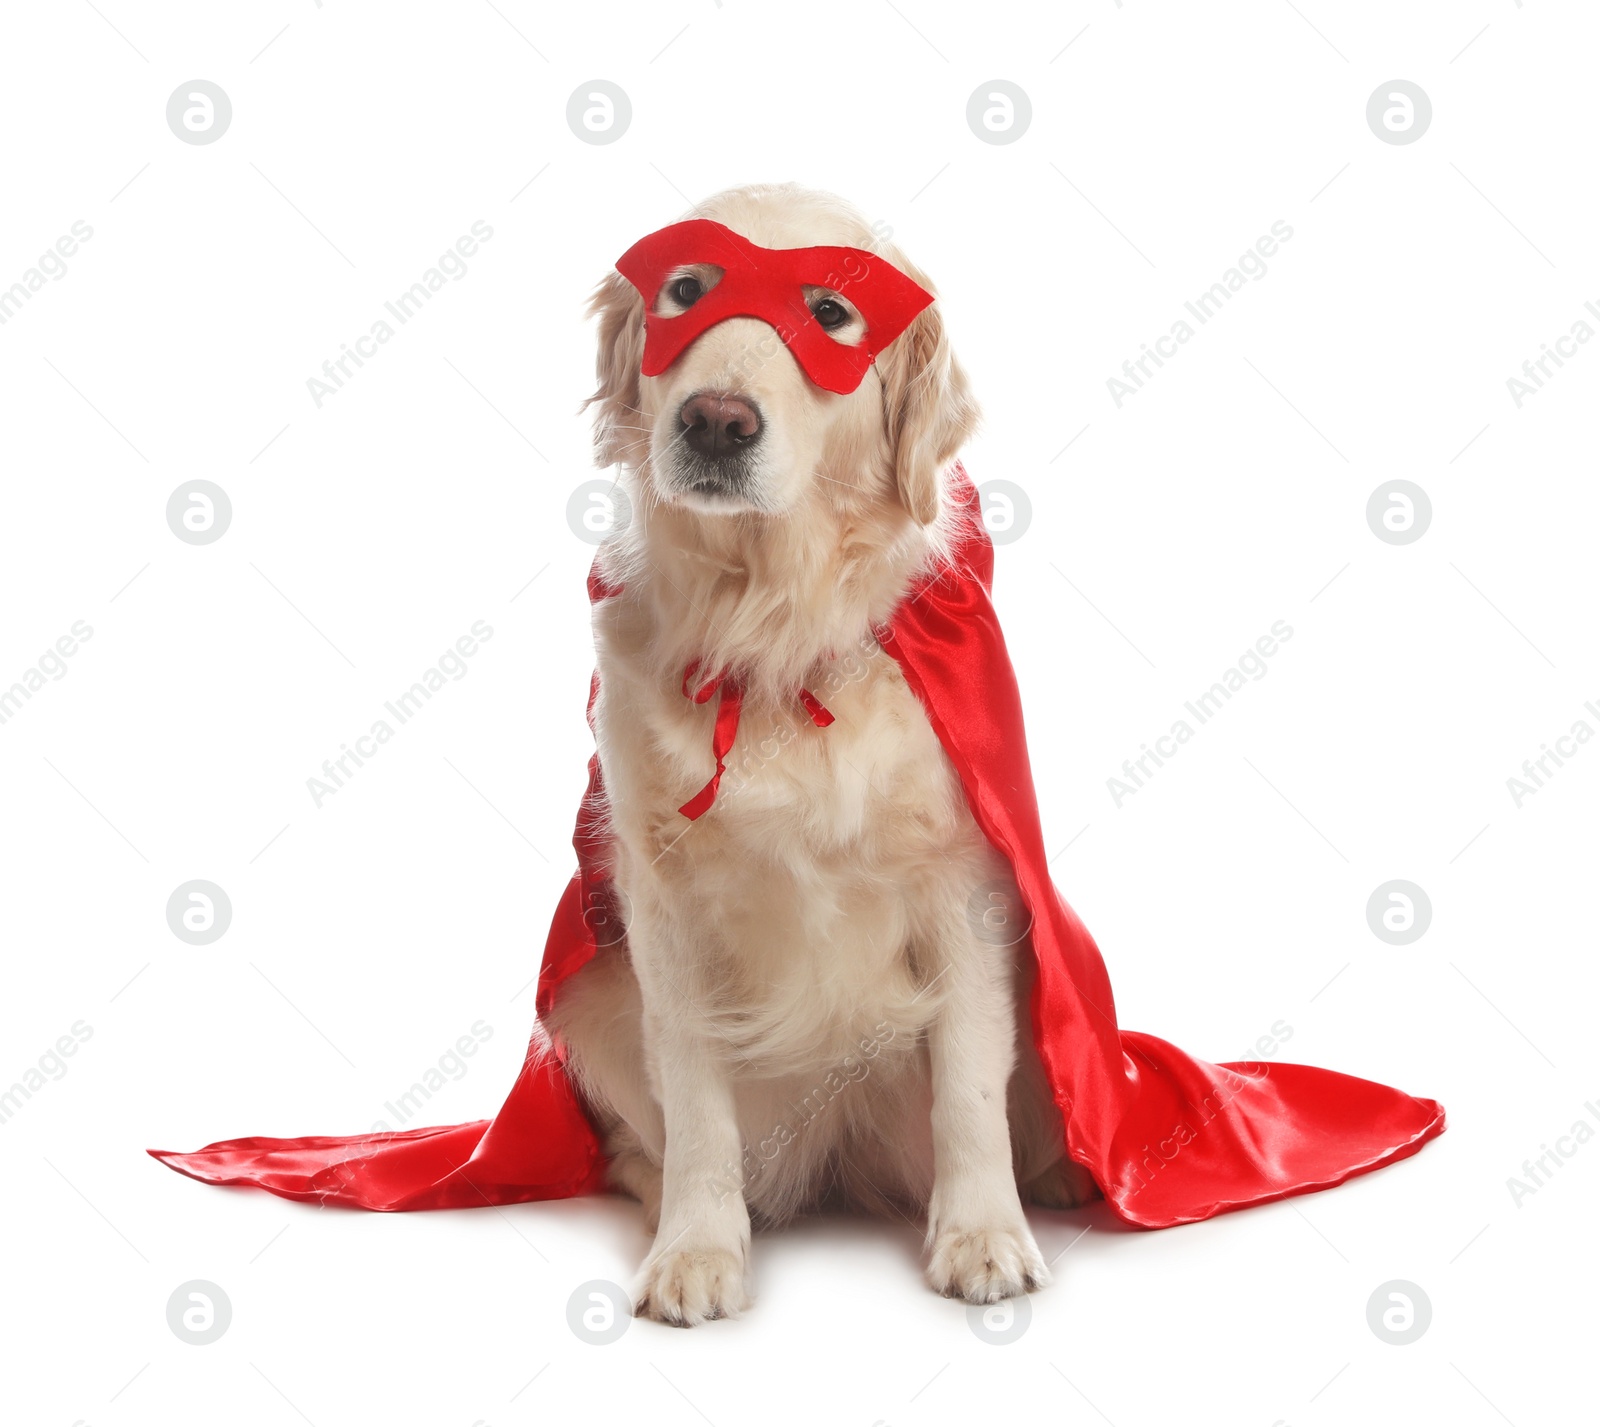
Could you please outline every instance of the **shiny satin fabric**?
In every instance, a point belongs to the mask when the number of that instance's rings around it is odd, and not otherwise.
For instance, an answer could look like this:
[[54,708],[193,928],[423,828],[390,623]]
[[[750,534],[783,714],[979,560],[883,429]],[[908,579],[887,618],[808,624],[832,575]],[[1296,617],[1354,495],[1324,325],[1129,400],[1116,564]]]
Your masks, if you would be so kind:
[[[712,740],[714,771],[707,783],[687,802],[679,808],[680,814],[691,821],[698,820],[714,803],[721,779],[726,770],[724,761],[734,745],[741,716],[743,689],[738,679],[724,673],[705,681],[697,691],[691,691],[690,681],[697,676],[699,661],[695,660],[684,673],[683,693],[697,704],[704,703],[715,693],[719,700]],[[798,690],[798,700],[817,727],[826,729],[833,721],[833,716],[807,689]]]
[[[878,637],[927,711],[983,832],[1011,865],[1032,927],[1027,938],[1038,964],[1031,1004],[1034,1039],[1062,1116],[1065,1149],[1094,1176],[1114,1213],[1132,1225],[1159,1229],[1330,1186],[1415,1153],[1446,1126],[1440,1104],[1337,1072],[1294,1064],[1206,1063],[1151,1035],[1119,1029],[1107,971],[1093,939],[1051,882],[1031,774],[1018,689],[990,594],[994,550],[979,517],[976,491],[959,467],[964,532],[952,568],[924,581],[905,598]],[[380,1210],[468,1207],[588,1194],[603,1189],[604,1154],[555,1048],[536,1030],[523,1071],[493,1121],[388,1134],[223,1141],[190,1154],[151,1150],[153,1157],[204,1183],[258,1186],[285,1197]],[[535,1007],[544,1016],[572,974],[622,934],[607,887],[600,816],[605,794],[596,754],[574,836],[580,867],[557,905],[545,950]],[[591,599],[615,594],[591,573]]]

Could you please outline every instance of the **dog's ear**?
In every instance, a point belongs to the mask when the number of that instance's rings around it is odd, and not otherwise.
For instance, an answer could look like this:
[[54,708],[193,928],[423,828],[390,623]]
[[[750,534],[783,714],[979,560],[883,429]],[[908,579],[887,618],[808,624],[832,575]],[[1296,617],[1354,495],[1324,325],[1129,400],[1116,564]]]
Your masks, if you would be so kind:
[[640,408],[640,372],[644,341],[644,306],[635,288],[614,271],[600,281],[588,303],[587,315],[599,317],[596,362],[597,390],[583,404],[599,406],[594,418],[594,441],[597,466],[604,467],[624,461],[645,436]]
[[[938,517],[942,474],[977,427],[981,415],[965,373],[955,357],[937,303],[923,310],[881,356],[877,363],[883,384],[884,417],[897,492],[902,503],[919,524],[929,525]],[[931,292],[931,284],[915,267],[896,258],[896,265]]]

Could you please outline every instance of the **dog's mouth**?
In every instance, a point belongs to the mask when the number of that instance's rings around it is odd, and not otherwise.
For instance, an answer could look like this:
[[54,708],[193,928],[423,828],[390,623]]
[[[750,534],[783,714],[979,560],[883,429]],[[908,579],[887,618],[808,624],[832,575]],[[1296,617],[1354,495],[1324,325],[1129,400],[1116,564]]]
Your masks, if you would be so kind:
[[669,498],[699,511],[724,514],[739,510],[755,510],[763,508],[755,493],[755,475],[751,461],[739,457],[710,460],[681,453],[673,463],[666,493]]
[[718,470],[705,474],[682,478],[681,487],[685,492],[708,497],[728,497],[741,495],[745,484],[742,474]]

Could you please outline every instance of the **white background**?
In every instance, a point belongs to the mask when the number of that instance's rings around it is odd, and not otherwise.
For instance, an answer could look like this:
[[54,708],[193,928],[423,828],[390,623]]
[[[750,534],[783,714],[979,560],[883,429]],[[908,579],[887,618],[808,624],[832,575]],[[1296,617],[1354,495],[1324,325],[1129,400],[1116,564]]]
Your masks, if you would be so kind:
[[[1592,1413],[1593,1207],[1600,1148],[1586,1143],[1519,1207],[1506,1181],[1579,1120],[1600,1124],[1591,897],[1600,748],[1591,743],[1518,808],[1505,781],[1600,698],[1592,627],[1596,349],[1584,348],[1519,410],[1505,383],[1598,300],[1593,12],[1577,4],[1164,4],[704,3],[545,8],[529,4],[156,6],[101,0],[7,10],[2,286],[82,219],[94,236],[0,331],[5,499],[0,685],[16,679],[79,619],[94,635],[0,731],[6,897],[0,1083],[19,1076],[80,1019],[93,1036],[3,1127],[7,1419],[36,1424],[570,1421],[940,1423],[1045,1411],[1069,1423],[1540,1423]],[[492,1115],[521,1064],[545,922],[573,863],[568,842],[587,755],[587,547],[564,516],[588,470],[586,293],[625,246],[728,183],[795,179],[849,195],[933,275],[988,417],[967,468],[1026,489],[1033,524],[1000,552],[997,598],[1020,676],[1054,873],[1106,951],[1123,1021],[1215,1059],[1241,1057],[1280,1020],[1293,1035],[1277,1052],[1442,1099],[1452,1128],[1415,1158],[1330,1192],[1163,1233],[1121,1232],[1102,1209],[1032,1217],[1057,1276],[1016,1344],[992,1347],[920,1282],[916,1231],[901,1223],[811,1223],[756,1241],[761,1300],[746,1319],[683,1334],[643,1322],[603,1349],[568,1331],[566,1301],[588,1279],[628,1281],[648,1245],[635,1204],[615,1199],[393,1217],[329,1211],[181,1180],[142,1154],[236,1135],[362,1131],[479,1019],[494,1035],[416,1122]],[[318,810],[305,782],[478,619],[495,635],[420,716]],[[467,270],[319,410],[305,384],[479,218],[494,228]],[[1119,809],[1105,782],[1279,619],[1295,636],[1217,718]],[[1119,410],[1105,383],[1279,219],[1295,233],[1248,288]],[[166,898],[193,877],[223,885],[234,907],[225,938],[193,948],[167,930]],[[169,494],[198,477],[229,492],[233,524],[215,545],[182,544],[164,521]],[[228,92],[233,123],[213,145],[181,144],[164,121],[168,95],[196,77]],[[167,1328],[167,1296],[190,1278],[221,1284],[234,1308],[226,1336],[197,1348]],[[1393,877],[1422,885],[1434,912],[1421,940],[1394,948],[1368,930],[1367,897]],[[580,143],[564,119],[569,94],[600,77],[628,92],[633,124],[613,145]],[[1415,544],[1387,545],[1366,524],[1368,495],[1395,477],[1428,491],[1433,522]],[[997,77],[1029,93],[1033,123],[1014,144],[983,144],[965,122],[968,96]],[[1368,1329],[1367,1298],[1392,1278],[1417,1284],[1433,1304],[1429,1332],[1397,1348]],[[1432,97],[1428,133],[1395,147],[1367,128],[1367,96],[1398,76]]]

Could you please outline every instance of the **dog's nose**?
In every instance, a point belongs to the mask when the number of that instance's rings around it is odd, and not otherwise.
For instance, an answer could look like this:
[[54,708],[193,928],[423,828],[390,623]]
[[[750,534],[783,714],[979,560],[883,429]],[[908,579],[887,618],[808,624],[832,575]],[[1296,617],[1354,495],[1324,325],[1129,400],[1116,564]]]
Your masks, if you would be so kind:
[[762,421],[759,411],[751,401],[739,395],[721,392],[702,392],[689,397],[680,410],[680,417],[685,427],[684,442],[700,456],[714,459],[728,456],[753,444],[762,432]]

